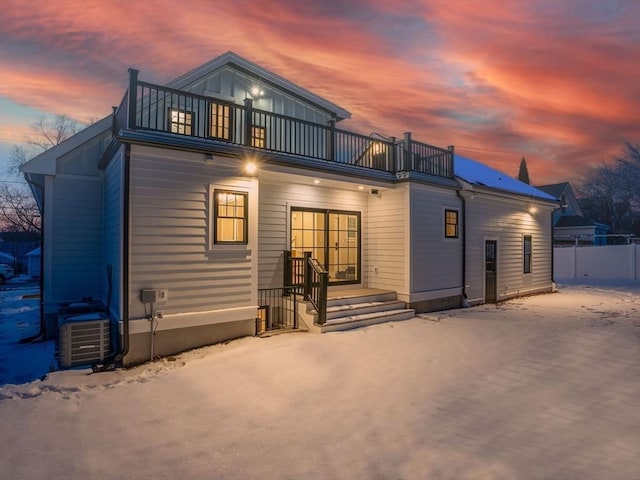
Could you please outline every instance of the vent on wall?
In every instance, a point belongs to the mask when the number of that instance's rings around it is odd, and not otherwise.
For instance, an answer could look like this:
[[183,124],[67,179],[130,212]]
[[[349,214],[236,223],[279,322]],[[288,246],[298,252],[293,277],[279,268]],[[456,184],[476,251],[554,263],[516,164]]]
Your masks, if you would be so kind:
[[61,318],[59,328],[59,359],[60,367],[65,368],[80,365],[103,362],[110,353],[110,322],[107,314],[103,312],[94,312],[65,317]]

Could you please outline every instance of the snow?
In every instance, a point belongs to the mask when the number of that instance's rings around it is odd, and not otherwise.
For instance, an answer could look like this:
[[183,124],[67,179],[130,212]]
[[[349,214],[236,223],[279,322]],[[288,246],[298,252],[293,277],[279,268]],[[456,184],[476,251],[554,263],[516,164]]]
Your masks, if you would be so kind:
[[556,198],[530,185],[520,181],[506,174],[474,160],[457,155],[454,155],[454,174],[472,185],[478,185],[501,190],[531,197],[541,198],[546,200],[557,201]]
[[[159,479],[466,479],[636,479],[640,470],[640,281],[599,283],[560,283],[558,293],[527,297],[499,304],[425,314],[413,319],[331,334],[292,333],[262,338],[246,338],[181,354],[135,368],[92,374],[89,368],[53,372],[44,380],[0,386],[0,468],[3,478],[128,479],[150,478]],[[0,291],[2,365],[18,372],[28,354],[12,359],[7,334],[17,338],[34,331],[37,301],[20,299],[18,291]],[[36,352],[42,343],[19,346],[32,351],[46,369],[51,358]],[[11,321],[24,326],[19,334],[9,333]],[[34,370],[28,368],[23,377],[38,378]]]

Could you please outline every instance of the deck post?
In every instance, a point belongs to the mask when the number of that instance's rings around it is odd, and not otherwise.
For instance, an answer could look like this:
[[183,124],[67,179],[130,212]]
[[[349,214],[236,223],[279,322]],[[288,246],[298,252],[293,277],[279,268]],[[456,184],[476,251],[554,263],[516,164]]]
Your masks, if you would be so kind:
[[414,171],[412,145],[411,132],[404,132],[404,151],[405,163],[404,167],[405,171]]
[[447,173],[449,178],[453,178],[454,176],[454,154],[455,156],[454,149],[455,149],[454,145],[450,145],[446,148],[451,152],[450,159],[450,161],[448,167]]
[[310,267],[311,252],[304,252],[304,296],[305,300],[310,299],[312,294],[312,287],[313,279],[311,265]]
[[391,149],[390,147],[391,152],[391,156],[390,161],[391,165],[392,173],[397,173],[398,169],[397,160],[396,141],[396,137],[392,136],[390,139]]
[[245,138],[244,145],[248,146],[252,146],[252,142],[253,112],[253,99],[249,98],[244,98],[245,110]]
[[128,71],[129,73],[128,110],[128,123],[127,128],[132,129],[136,129],[136,114],[137,92],[137,87],[139,70],[130,67]]
[[329,120],[329,128],[328,151],[328,161],[335,161],[336,141],[336,132],[335,130],[336,120],[333,118]]
[[325,271],[319,274],[319,287],[318,310],[318,323],[321,325],[325,325],[327,317],[328,277],[328,272]]

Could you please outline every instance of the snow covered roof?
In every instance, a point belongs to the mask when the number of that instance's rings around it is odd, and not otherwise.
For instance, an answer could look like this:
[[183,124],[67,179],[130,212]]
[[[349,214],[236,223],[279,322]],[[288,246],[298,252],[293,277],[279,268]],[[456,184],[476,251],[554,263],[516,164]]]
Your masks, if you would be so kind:
[[454,155],[454,171],[455,175],[470,184],[517,194],[552,201],[557,201],[557,198],[506,174],[474,160],[457,155]]

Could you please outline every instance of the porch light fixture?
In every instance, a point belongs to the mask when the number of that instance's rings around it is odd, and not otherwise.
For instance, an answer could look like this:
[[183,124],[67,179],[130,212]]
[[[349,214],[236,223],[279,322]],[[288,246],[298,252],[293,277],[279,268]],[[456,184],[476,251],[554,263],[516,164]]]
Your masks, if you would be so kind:
[[264,91],[258,87],[257,86],[253,86],[250,91],[251,94],[254,99],[264,96]]
[[364,186],[360,185],[359,187],[358,185],[358,190],[362,191],[363,189],[364,191]]
[[244,169],[245,173],[249,175],[254,175],[257,171],[257,164],[253,162],[250,161],[245,164]]
[[320,184],[320,180],[319,179],[315,179],[314,178],[313,183],[316,185]]
[[532,215],[536,214],[538,210],[536,206],[533,204],[531,204],[528,209],[528,212]]
[[211,154],[205,154],[204,158],[205,162],[210,164],[214,163],[214,156]]

